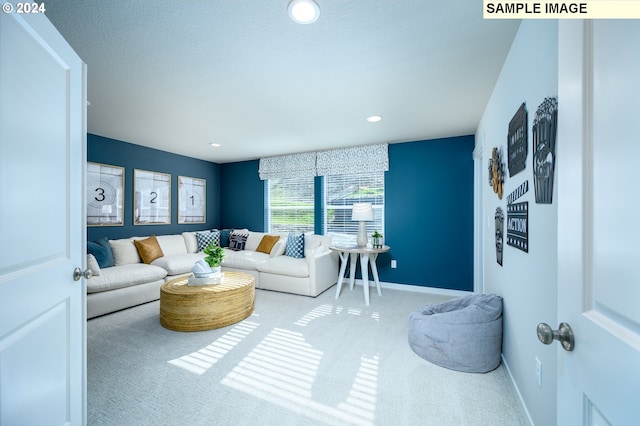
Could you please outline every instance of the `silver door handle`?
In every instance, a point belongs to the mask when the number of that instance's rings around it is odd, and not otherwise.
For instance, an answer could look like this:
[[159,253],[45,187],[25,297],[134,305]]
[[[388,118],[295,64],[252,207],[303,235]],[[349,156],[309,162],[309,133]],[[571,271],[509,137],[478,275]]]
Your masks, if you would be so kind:
[[544,344],[551,344],[554,340],[558,340],[566,351],[572,351],[575,346],[575,341],[573,332],[568,323],[561,322],[558,330],[553,330],[547,323],[540,323],[537,327],[537,335],[540,341]]
[[78,267],[74,269],[73,273],[73,277],[74,281],[79,281],[83,276],[86,280],[92,277],[92,272],[90,269],[86,269],[84,272]]

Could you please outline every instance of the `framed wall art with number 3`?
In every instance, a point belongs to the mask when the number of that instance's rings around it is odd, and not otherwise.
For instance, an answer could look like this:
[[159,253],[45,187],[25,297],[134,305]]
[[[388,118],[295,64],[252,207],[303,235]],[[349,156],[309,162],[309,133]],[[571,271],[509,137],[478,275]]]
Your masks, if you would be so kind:
[[86,195],[87,203],[87,226],[124,226],[123,214],[124,200],[124,167],[88,162],[87,163]]
[[134,225],[165,224],[171,224],[171,175],[163,173],[134,169]]

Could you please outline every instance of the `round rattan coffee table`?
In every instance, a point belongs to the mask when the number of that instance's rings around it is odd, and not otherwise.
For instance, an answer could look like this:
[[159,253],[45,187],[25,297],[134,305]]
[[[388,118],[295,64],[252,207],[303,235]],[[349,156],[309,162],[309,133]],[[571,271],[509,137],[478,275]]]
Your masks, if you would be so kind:
[[254,311],[255,292],[254,279],[253,275],[237,272],[224,272],[221,284],[201,286],[188,286],[188,276],[177,278],[162,285],[160,289],[160,324],[166,328],[177,331],[201,331],[224,327],[240,321],[248,317]]

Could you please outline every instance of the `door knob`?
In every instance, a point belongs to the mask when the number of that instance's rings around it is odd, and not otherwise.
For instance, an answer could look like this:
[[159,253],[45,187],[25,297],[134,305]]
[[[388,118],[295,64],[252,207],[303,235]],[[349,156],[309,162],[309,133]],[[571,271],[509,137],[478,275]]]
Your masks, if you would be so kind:
[[87,279],[91,278],[92,276],[92,272],[90,269],[86,269],[84,272],[78,267],[74,269],[73,273],[73,277],[74,281],[78,281],[83,277]]
[[574,334],[568,323],[561,322],[558,330],[553,330],[547,323],[540,323],[537,327],[537,335],[540,341],[544,344],[551,344],[554,340],[558,340],[566,351],[572,351],[575,346]]

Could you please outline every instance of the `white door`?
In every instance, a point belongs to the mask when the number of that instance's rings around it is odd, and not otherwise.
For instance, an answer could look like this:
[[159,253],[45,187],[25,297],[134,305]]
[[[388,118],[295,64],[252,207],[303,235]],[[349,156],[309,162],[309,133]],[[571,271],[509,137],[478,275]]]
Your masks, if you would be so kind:
[[559,24],[558,162],[556,166],[558,180],[558,320],[569,323],[575,333],[575,351],[565,352],[558,344],[558,425],[640,425],[640,227],[637,222],[640,209],[640,51],[640,21],[596,21],[564,21]]
[[85,115],[86,107],[85,66],[43,14],[25,14],[9,13],[7,3],[0,14],[0,425],[80,425],[86,422],[86,336],[85,280],[73,281],[73,270],[85,264],[84,192],[83,188],[86,138]]

